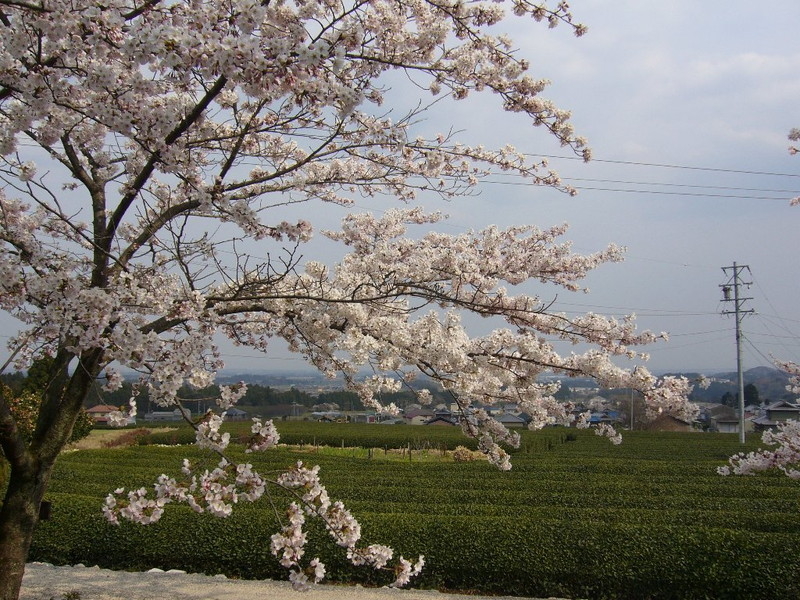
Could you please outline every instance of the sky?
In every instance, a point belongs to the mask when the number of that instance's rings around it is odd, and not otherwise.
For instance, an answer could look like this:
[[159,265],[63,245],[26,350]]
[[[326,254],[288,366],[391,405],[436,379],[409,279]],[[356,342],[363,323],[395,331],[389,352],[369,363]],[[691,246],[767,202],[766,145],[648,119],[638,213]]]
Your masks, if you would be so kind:
[[[421,128],[429,132],[457,130],[459,140],[495,148],[509,143],[533,157],[546,157],[564,179],[580,191],[574,198],[550,189],[528,185],[513,176],[494,176],[479,186],[479,195],[442,204],[428,198],[420,202],[427,208],[441,209],[451,217],[443,228],[458,232],[490,225],[534,224],[543,227],[569,222],[568,238],[577,252],[594,252],[613,242],[627,248],[625,262],[601,266],[587,278],[588,295],[529,289],[568,314],[591,312],[617,316],[636,314],[639,328],[669,333],[669,341],[642,348],[651,355],[646,365],[652,372],[697,371],[711,373],[736,370],[735,316],[721,314],[735,307],[723,301],[722,285],[729,282],[733,264],[749,267],[742,271],[742,309],[755,311],[742,317],[742,368],[772,365],[775,358],[800,361],[800,270],[797,259],[800,207],[790,208],[789,199],[800,194],[800,156],[789,156],[788,130],[800,126],[800,51],[796,44],[796,26],[800,19],[800,3],[793,0],[771,2],[756,9],[752,3],[723,1],[576,0],[570,4],[576,21],[588,25],[588,34],[577,39],[566,26],[551,30],[530,20],[514,19],[502,26],[531,65],[530,75],[553,82],[543,95],[571,112],[576,132],[588,138],[594,158],[589,164],[577,159],[546,134],[515,115],[502,114],[496,97],[486,93],[434,108]],[[299,367],[297,360],[276,353],[267,360],[267,368]],[[378,205],[360,201],[356,208],[375,209]],[[240,364],[265,365],[231,355]],[[401,100],[404,89],[400,83],[394,100]]]
[[[496,148],[509,143],[533,157],[546,157],[565,180],[580,191],[577,197],[530,185],[513,176],[495,175],[480,185],[476,196],[446,202],[423,198],[422,205],[451,215],[443,230],[458,232],[495,225],[533,224],[543,227],[569,222],[568,238],[579,253],[595,252],[611,242],[627,247],[625,262],[601,266],[587,278],[588,295],[529,289],[568,314],[594,312],[610,315],[636,314],[640,329],[669,332],[671,341],[647,347],[650,371],[728,371],[736,368],[735,318],[720,313],[734,307],[722,301],[721,285],[730,279],[721,267],[745,264],[744,308],[754,310],[743,318],[743,368],[772,364],[773,358],[800,361],[800,270],[797,259],[800,207],[790,208],[789,199],[800,194],[800,156],[789,156],[787,133],[800,125],[800,48],[796,43],[800,4],[795,0],[779,0],[757,6],[750,2],[711,0],[574,0],[571,5],[575,20],[589,26],[588,34],[578,39],[564,26],[552,30],[529,19],[513,18],[502,26],[531,65],[530,75],[553,81],[543,96],[572,111],[575,130],[589,140],[595,160],[585,164],[520,116],[503,114],[499,99],[488,93],[433,108],[420,128],[432,131],[458,130],[457,139]],[[223,346],[223,355],[231,369],[286,370],[303,368],[302,360],[276,348],[267,358],[245,349]],[[398,82],[390,97],[398,106],[415,104],[418,95],[410,86]],[[356,209],[384,210],[392,203],[357,201]],[[333,223],[339,216],[333,207],[326,217]]]
[[589,26],[588,35],[577,39],[565,28],[550,30],[519,19],[510,32],[522,55],[531,60],[531,74],[553,81],[544,95],[572,113],[576,132],[588,138],[595,159],[588,164],[575,160],[544,133],[509,116],[495,118],[491,95],[458,104],[447,113],[469,127],[463,134],[487,144],[508,143],[533,156],[550,156],[551,165],[580,192],[574,199],[551,190],[522,185],[510,177],[495,177],[482,187],[480,196],[452,203],[450,224],[476,228],[479,220],[500,225],[530,223],[545,226],[568,222],[575,251],[592,252],[611,242],[627,247],[625,263],[602,266],[587,279],[590,294],[559,294],[554,307],[567,312],[593,312],[616,315],[636,313],[640,328],[669,332],[671,341],[650,346],[648,368],[655,372],[690,370],[711,372],[736,369],[735,316],[720,314],[735,307],[722,301],[721,285],[729,281],[733,263],[750,267],[742,272],[744,308],[755,311],[743,317],[742,367],[771,365],[773,358],[800,360],[800,270],[797,259],[800,207],[789,207],[789,199],[800,194],[800,156],[789,156],[787,133],[800,125],[800,51],[795,43],[800,4],[792,1],[771,2],[756,10],[751,3],[714,1],[617,1],[587,0],[570,3],[576,20]]

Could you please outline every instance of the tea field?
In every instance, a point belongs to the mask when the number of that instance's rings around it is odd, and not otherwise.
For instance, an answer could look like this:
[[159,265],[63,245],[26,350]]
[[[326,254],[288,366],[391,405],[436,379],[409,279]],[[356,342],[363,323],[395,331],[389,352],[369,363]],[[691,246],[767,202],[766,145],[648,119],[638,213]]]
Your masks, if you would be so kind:
[[[388,544],[407,557],[426,556],[426,569],[414,583],[420,587],[538,597],[603,598],[800,598],[800,485],[779,474],[750,477],[719,477],[714,470],[741,448],[736,436],[722,434],[629,432],[618,447],[590,432],[556,429],[525,433],[510,472],[499,472],[484,462],[454,463],[444,451],[466,441],[451,429],[355,425],[282,423],[283,441],[306,444],[303,449],[282,448],[258,455],[236,454],[266,472],[276,472],[300,460],[321,466],[321,476],[333,499],[342,499],[362,523],[365,542]],[[52,518],[39,524],[30,560],[92,564],[119,569],[174,568],[246,578],[281,578],[286,576],[269,551],[269,537],[275,530],[275,514],[286,501],[277,490],[254,505],[238,506],[228,520],[194,514],[184,506],[170,506],[161,522],[148,526],[106,524],[100,512],[103,499],[113,488],[149,486],[162,471],[178,476],[182,457],[217,462],[191,446],[144,445],[67,453],[60,459],[47,499],[52,502]],[[330,580],[385,585],[392,576],[350,567],[336,546],[319,534],[307,552],[326,561]],[[143,444],[169,441],[155,436],[139,440]],[[171,432],[172,441],[185,441],[182,433]],[[746,447],[753,450],[759,441],[755,437]]]

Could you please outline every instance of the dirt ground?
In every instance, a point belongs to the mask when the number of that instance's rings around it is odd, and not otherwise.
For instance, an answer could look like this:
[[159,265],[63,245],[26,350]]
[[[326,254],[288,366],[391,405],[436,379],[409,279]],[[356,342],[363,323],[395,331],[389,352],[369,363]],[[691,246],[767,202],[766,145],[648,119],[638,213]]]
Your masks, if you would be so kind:
[[[131,436],[132,429],[97,429],[91,431],[87,437],[67,446],[66,451],[74,450],[97,449],[111,447],[123,447],[131,443],[119,443],[120,439],[124,439]],[[167,431],[170,429],[160,429],[160,431]]]
[[28,563],[19,600],[251,600],[255,598],[268,598],[272,600],[527,600],[523,598],[449,594],[425,590],[384,588],[366,588],[359,586],[327,585],[313,586],[307,593],[294,591],[288,582],[265,580],[260,581],[236,580],[174,571],[166,572],[155,570],[144,573],[116,571],[78,565],[74,567],[49,565],[44,563]]

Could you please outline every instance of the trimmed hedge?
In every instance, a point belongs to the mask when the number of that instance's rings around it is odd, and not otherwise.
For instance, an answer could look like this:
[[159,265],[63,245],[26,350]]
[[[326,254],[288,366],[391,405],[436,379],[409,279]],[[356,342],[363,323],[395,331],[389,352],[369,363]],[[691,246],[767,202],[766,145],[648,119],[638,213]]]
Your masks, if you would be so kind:
[[[460,427],[422,427],[418,426],[342,423],[325,423],[306,421],[282,421],[276,423],[283,444],[320,446],[401,449],[408,448],[415,450],[452,450],[461,445],[474,450],[478,447],[476,440],[464,436]],[[523,441],[519,449],[511,451],[515,453],[527,453],[546,450],[567,442],[568,431],[563,428],[552,428],[542,432],[522,431]],[[170,431],[153,430],[151,434],[141,437],[137,443],[141,445],[185,445],[195,443],[195,433],[187,423],[176,423]],[[250,434],[251,421],[229,421],[224,424],[222,430],[231,433],[232,439],[246,439]]]
[[[533,436],[530,442],[540,450],[516,455],[512,472],[500,472],[484,463],[422,462],[412,463],[277,450],[257,455],[232,454],[254,464],[262,472],[278,472],[298,460],[321,465],[321,476],[333,498],[343,500],[362,523],[365,542],[389,544],[406,557],[426,554],[426,566],[415,586],[493,594],[633,599],[649,598],[800,598],[798,583],[800,527],[797,483],[781,476],[719,478],[713,470],[740,447],[733,438],[690,434],[632,435],[618,448],[588,432],[580,432],[576,442],[547,444]],[[186,506],[169,506],[161,522],[145,527],[129,524],[113,527],[99,514],[103,497],[114,488],[150,485],[161,472],[177,473],[183,456],[212,465],[217,461],[193,447],[150,447],[74,452],[60,458],[47,498],[53,502],[52,520],[40,523],[29,558],[62,564],[81,562],[119,569],[174,568],[246,578],[284,578],[286,574],[269,552],[269,537],[276,527],[270,502],[239,506],[229,519],[194,514]],[[306,556],[321,556],[331,580],[385,585],[391,575],[351,567],[338,547],[319,531]],[[283,496],[273,494],[272,500],[281,505]]]
[[[422,587],[492,594],[609,598],[796,598],[800,593],[797,577],[800,561],[796,552],[797,534],[740,531],[716,527],[630,523],[555,519],[536,514],[516,517],[454,516],[403,514],[358,513],[367,540],[391,545],[406,556],[426,555],[426,568],[416,584]],[[33,559],[62,564],[81,562],[117,569],[143,570],[155,566],[252,579],[284,578],[286,574],[269,552],[269,534],[275,527],[270,511],[241,508],[225,521],[193,513],[186,507],[173,507],[158,524],[145,527],[129,524],[113,527],[103,522],[96,500],[58,495],[52,520],[42,523],[31,552]],[[349,566],[333,543],[317,543],[310,546],[308,556],[320,556],[328,566],[328,579],[385,586],[390,576]]]

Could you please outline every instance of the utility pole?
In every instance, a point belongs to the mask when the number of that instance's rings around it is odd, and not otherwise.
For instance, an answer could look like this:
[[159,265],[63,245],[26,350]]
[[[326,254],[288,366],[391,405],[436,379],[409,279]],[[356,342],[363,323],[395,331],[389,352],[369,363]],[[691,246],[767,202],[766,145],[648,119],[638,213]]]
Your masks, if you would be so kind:
[[745,270],[750,274],[750,268],[746,265],[738,265],[735,261],[731,267],[722,267],[723,272],[728,276],[728,281],[720,286],[723,293],[723,302],[734,302],[734,310],[723,310],[722,314],[734,314],[736,321],[737,374],[738,386],[739,414],[739,436],[741,444],[745,443],[744,391],[741,340],[742,340],[741,327],[742,318],[747,314],[755,312],[751,309],[745,311],[742,306],[751,297],[741,297],[739,288],[743,285],[751,286],[752,282],[742,282],[742,274]]

